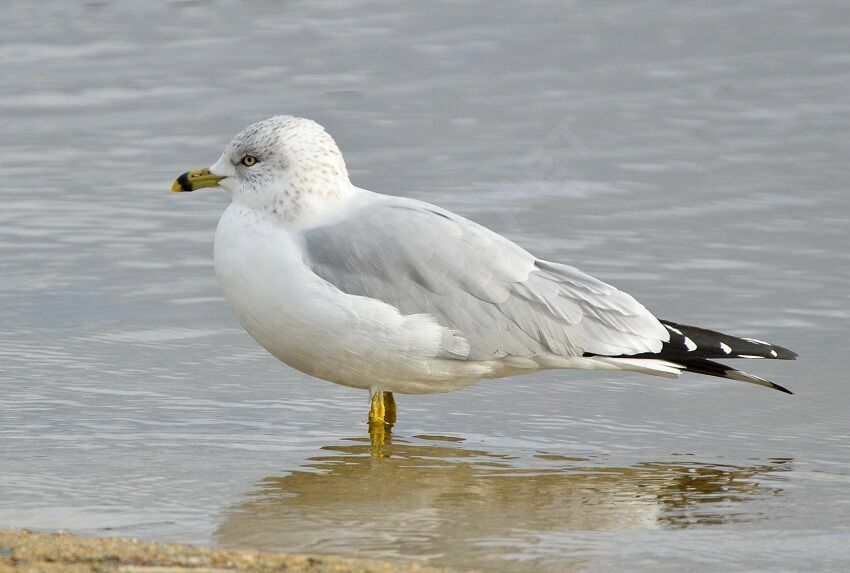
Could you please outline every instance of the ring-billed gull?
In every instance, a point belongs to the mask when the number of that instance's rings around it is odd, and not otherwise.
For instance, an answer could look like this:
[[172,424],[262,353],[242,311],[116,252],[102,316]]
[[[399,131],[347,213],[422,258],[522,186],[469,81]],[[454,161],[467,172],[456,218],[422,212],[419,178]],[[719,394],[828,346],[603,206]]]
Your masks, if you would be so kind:
[[394,392],[411,394],[453,391],[483,379],[525,374],[542,369],[563,368],[619,370],[674,377],[685,371],[754,383],[791,393],[774,383],[718,363],[712,358],[755,358],[794,359],[796,354],[779,346],[658,319],[631,296],[572,267],[539,259],[495,232],[437,206],[415,200],[370,192],[352,185],[340,150],[325,129],[311,120],[278,115],[251,125],[236,136],[211,168],[186,172],[173,183],[173,192],[221,186],[232,198],[216,230],[214,253],[216,274],[228,301],[244,328],[271,354],[301,372],[342,385],[369,390],[371,398],[370,425],[391,425],[395,420]]

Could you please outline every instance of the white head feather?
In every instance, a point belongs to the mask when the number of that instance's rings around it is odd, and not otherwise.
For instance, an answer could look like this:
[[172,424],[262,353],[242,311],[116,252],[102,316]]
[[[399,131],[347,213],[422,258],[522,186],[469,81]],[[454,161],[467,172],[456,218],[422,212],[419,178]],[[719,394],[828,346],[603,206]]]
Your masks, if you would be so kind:
[[275,116],[250,125],[232,139],[221,156],[209,170],[212,174],[226,177],[219,184],[231,194],[234,202],[275,215],[287,221],[292,221],[306,214],[318,213],[328,203],[348,194],[351,185],[344,159],[334,140],[321,125],[311,120],[289,116]]

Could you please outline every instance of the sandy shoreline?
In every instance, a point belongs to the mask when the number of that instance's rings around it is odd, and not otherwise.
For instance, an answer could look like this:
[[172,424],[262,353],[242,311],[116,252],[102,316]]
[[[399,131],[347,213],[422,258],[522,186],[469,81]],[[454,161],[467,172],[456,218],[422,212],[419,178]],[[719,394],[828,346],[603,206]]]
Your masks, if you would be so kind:
[[103,573],[107,572],[138,573],[264,572],[279,571],[320,573],[329,572],[374,573],[387,572],[448,573],[449,569],[430,567],[411,562],[345,558],[333,556],[262,552],[251,550],[237,550],[190,546],[172,543],[155,543],[117,537],[90,537],[59,533],[36,533],[28,531],[0,530],[0,573],[58,571],[80,573]]

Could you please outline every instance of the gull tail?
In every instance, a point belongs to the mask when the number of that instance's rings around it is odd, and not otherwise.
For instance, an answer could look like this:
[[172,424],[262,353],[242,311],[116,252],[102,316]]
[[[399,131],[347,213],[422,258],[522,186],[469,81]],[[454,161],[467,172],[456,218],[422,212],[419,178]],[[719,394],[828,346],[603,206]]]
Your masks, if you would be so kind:
[[662,376],[675,376],[684,371],[756,384],[777,390],[789,394],[793,392],[773,382],[716,362],[711,359],[720,358],[730,359],[735,358],[792,360],[797,359],[797,354],[788,349],[752,338],[740,338],[701,328],[660,320],[670,334],[670,340],[664,343],[660,352],[624,356],[608,357],[596,356],[595,359],[624,369]]

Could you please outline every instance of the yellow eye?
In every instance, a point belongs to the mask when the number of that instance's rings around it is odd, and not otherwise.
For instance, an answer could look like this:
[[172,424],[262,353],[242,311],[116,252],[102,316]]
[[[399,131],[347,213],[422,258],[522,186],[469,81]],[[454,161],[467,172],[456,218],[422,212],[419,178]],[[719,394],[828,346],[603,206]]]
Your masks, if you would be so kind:
[[250,167],[257,163],[257,158],[251,155],[246,155],[241,159],[241,163],[246,166]]

